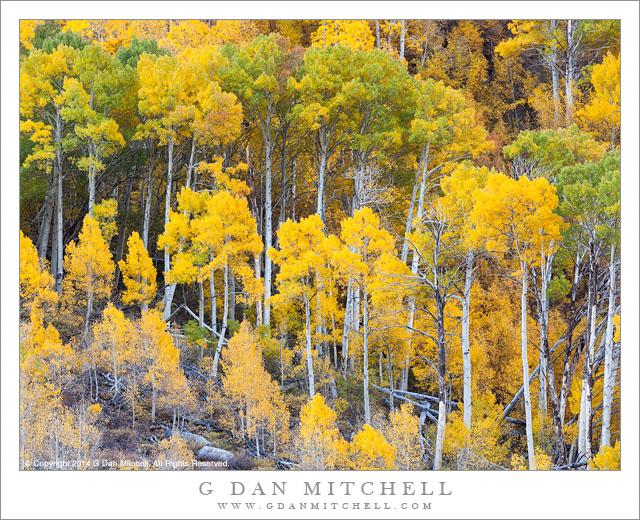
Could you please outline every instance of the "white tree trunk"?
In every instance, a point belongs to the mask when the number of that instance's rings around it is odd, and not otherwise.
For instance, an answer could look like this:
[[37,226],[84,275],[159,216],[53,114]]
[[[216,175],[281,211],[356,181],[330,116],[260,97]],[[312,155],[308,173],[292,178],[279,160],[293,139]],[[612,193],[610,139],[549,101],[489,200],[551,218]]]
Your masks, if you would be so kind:
[[[215,334],[217,331],[217,304],[215,284],[215,270],[211,269],[209,281],[210,294],[211,302],[211,327]],[[210,254],[210,262],[213,261],[213,254]]]
[[[268,137],[265,143],[265,248],[264,291],[264,314],[263,325],[270,325],[270,303],[272,276],[272,261],[268,253],[273,241],[272,234],[272,171],[272,143]],[[267,124],[265,135],[270,136],[270,119]]]
[[[560,127],[560,94],[558,60],[558,53],[556,44],[552,42],[552,48],[550,61],[550,65],[552,80],[552,93],[554,109],[554,128]],[[550,30],[554,35],[557,27],[557,20],[550,20]]]
[[565,95],[566,99],[565,126],[568,127],[573,123],[573,111],[574,107],[573,92],[573,87],[576,70],[575,56],[576,52],[575,29],[575,24],[574,20],[567,20],[567,52],[565,74]]
[[90,152],[89,156],[90,162],[88,178],[89,184],[89,192],[88,211],[89,215],[93,217],[93,209],[95,204],[96,182],[96,175],[95,168],[93,165],[93,145],[89,143],[89,148]]
[[549,302],[547,294],[547,290],[551,275],[551,267],[553,260],[553,254],[548,257],[541,251],[541,263],[540,270],[541,278],[540,301],[540,319],[539,323],[540,331],[540,361],[539,384],[539,409],[545,417],[548,407],[548,391],[547,393],[548,378],[547,371],[553,369],[546,357],[545,350],[542,345],[546,342],[548,345],[548,326]]
[[192,144],[190,154],[189,164],[188,164],[186,181],[185,186],[187,188],[192,188],[192,182],[193,172],[195,165],[194,161],[195,159],[195,150],[196,142],[195,137],[192,140]]
[[325,174],[327,162],[327,131],[323,123],[323,125],[320,130],[320,143],[321,153],[318,174],[318,188],[316,212],[320,217],[324,225],[326,225],[325,204]]
[[226,262],[223,269],[224,287],[224,294],[223,315],[221,328],[212,366],[212,378],[217,378],[217,369],[221,351],[224,341],[227,329],[228,321],[229,299],[229,275],[228,262]]
[[305,292],[304,298],[305,314],[306,349],[307,365],[307,369],[309,381],[309,391],[310,399],[313,399],[315,393],[314,374],[312,358],[311,329],[310,305],[308,296]]
[[590,286],[588,299],[589,303],[588,319],[587,323],[589,339],[585,349],[583,374],[582,381],[582,397],[584,402],[581,404],[581,408],[579,422],[579,438],[577,450],[577,461],[582,459],[589,460],[591,457],[591,437],[590,433],[592,416],[592,386],[591,382],[593,371],[593,365],[596,337],[597,295],[593,294]]
[[[165,220],[164,224],[166,228],[170,218],[173,166],[173,148],[174,144],[173,139],[169,139],[168,146],[168,157],[167,180],[165,204]],[[165,321],[168,320],[171,314],[171,306],[176,287],[176,283],[165,285],[164,304],[164,310],[163,317]],[[170,255],[167,248],[164,249],[164,269],[165,273],[169,271],[171,267],[170,262]]]
[[529,371],[527,355],[527,263],[521,260],[521,267],[523,279],[522,282],[521,307],[521,350],[523,373],[524,403],[525,405],[526,425],[527,448],[529,463],[529,470],[536,470],[534,444],[532,426],[532,409],[530,396],[529,379]]
[[146,190],[144,209],[142,236],[143,245],[148,249],[148,239],[150,223],[151,205],[153,182],[153,174],[154,162],[153,157],[150,157],[150,162],[147,175]]
[[414,183],[411,200],[405,225],[405,234],[401,256],[401,261],[405,263],[408,256],[408,250],[409,244],[406,237],[411,230],[414,210],[419,186],[421,186],[421,182],[422,174],[421,176],[423,154],[422,153],[420,159]]
[[605,345],[604,370],[603,395],[602,430],[600,442],[600,447],[611,446],[611,411],[615,387],[616,375],[616,364],[613,358],[613,320],[615,312],[616,286],[616,246],[612,244],[611,248],[609,272],[609,287],[607,321]]
[[42,259],[46,258],[52,219],[53,217],[55,191],[54,193],[54,186],[47,192],[44,211],[37,244],[38,256]]
[[368,296],[366,286],[363,289],[363,357],[364,395],[364,401],[365,423],[370,424],[371,420],[369,390],[369,377],[368,354]]
[[472,409],[471,368],[470,343],[469,337],[470,319],[470,295],[473,278],[473,252],[468,252],[466,256],[466,267],[464,292],[462,306],[462,347],[463,369],[463,419],[465,424],[469,430],[471,429]]
[[63,241],[63,196],[62,146],[61,142],[62,136],[62,119],[58,110],[56,117],[56,142],[55,161],[57,173],[56,178],[56,240],[55,287],[60,297],[62,289],[64,248]]
[[347,289],[344,320],[343,330],[342,351],[341,367],[343,375],[346,375],[348,366],[349,350],[349,338],[352,318],[353,296],[353,283],[351,279],[349,279],[347,285]]
[[442,470],[442,457],[446,424],[446,393],[441,393],[438,405],[438,415],[436,439],[434,451],[434,457],[433,470]]

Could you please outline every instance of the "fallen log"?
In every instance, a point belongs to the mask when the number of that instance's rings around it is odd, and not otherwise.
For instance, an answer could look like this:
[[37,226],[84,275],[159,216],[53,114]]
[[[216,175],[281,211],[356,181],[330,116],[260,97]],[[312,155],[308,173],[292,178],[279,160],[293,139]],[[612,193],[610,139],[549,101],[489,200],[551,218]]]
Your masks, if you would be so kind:
[[213,461],[224,462],[230,462],[235,459],[235,455],[232,453],[224,449],[212,446],[202,446],[199,450],[196,456],[199,460]]
[[[439,404],[439,398],[432,396],[411,392],[399,390],[394,389],[393,391],[387,388],[372,384],[371,386],[376,389],[380,391],[384,392],[388,394],[393,394],[393,398],[402,400],[399,396],[405,396],[412,397],[416,399],[428,401],[430,403]],[[458,404],[453,401],[447,401],[446,404],[454,410],[458,410]]]

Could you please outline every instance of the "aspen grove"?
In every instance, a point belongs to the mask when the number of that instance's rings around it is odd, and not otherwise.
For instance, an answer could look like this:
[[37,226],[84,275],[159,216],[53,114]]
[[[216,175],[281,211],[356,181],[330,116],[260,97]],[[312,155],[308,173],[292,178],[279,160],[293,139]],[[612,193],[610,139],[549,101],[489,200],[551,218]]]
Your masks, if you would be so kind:
[[22,20],[20,28],[20,465],[29,470],[33,460],[144,460],[175,469],[191,468],[191,461],[221,461],[233,468],[299,470],[353,469],[590,470],[620,468],[620,21],[598,20]]

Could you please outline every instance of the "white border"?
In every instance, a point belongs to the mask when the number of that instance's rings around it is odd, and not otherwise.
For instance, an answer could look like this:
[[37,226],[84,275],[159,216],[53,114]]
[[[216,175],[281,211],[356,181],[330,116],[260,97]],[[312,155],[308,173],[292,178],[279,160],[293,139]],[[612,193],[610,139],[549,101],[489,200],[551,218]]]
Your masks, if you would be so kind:
[[[5,2],[1,3],[2,27],[1,225],[2,235],[1,265],[2,455],[2,518],[207,518],[234,517],[295,518],[303,515],[309,518],[351,517],[356,518],[424,517],[445,518],[638,518],[638,256],[638,3],[632,2],[183,2]],[[154,18],[240,18],[250,14],[252,18],[426,18],[442,19],[533,18],[622,18],[622,153],[623,334],[622,375],[623,425],[622,472],[520,472],[382,473],[363,472],[305,473],[263,472],[178,472],[174,474],[155,472],[18,472],[17,332],[18,256],[18,22],[19,18],[148,18],[151,12]],[[223,489],[230,480],[242,480],[250,490],[251,482],[288,481],[291,488],[303,480],[399,481],[423,479],[433,481],[445,480],[454,493],[451,497],[433,497],[431,511],[408,512],[362,511],[272,511],[223,513],[213,506],[220,496],[203,497],[196,492],[200,482],[212,480],[216,489]]]

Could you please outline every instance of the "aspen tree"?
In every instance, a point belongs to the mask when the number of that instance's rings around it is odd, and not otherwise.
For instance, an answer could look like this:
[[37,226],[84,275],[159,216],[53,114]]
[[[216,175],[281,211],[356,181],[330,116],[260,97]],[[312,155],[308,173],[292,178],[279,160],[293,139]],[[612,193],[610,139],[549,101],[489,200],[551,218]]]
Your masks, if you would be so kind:
[[327,267],[325,245],[327,240],[322,230],[324,226],[319,216],[315,214],[297,223],[288,220],[281,225],[278,233],[279,251],[272,248],[270,252],[271,258],[281,267],[276,279],[280,293],[274,300],[294,300],[299,301],[304,305],[305,319],[305,334],[306,356],[309,396],[312,400],[315,394],[315,383],[313,361],[311,326],[311,299],[317,296],[318,273]]
[[316,394],[302,409],[300,415],[300,435],[298,443],[300,452],[302,469],[315,470],[321,470],[336,469],[342,465],[346,452],[347,444],[341,436],[336,424],[336,413],[326,405],[325,401],[321,394]]
[[347,250],[334,252],[332,261],[347,280],[357,284],[363,295],[362,305],[363,327],[363,363],[365,423],[369,424],[371,420],[369,397],[369,325],[371,284],[381,259],[394,254],[394,243],[391,234],[380,227],[380,218],[369,208],[364,208],[355,212],[353,218],[342,220],[341,225],[341,238]]
[[137,232],[133,232],[129,237],[127,241],[128,251],[126,258],[119,262],[119,266],[123,276],[123,283],[125,284],[126,290],[122,296],[124,304],[138,303],[141,305],[141,309],[146,310],[149,304],[153,299],[157,290],[157,274],[152,261]]
[[69,243],[66,249],[64,263],[66,274],[63,286],[64,303],[67,308],[76,308],[86,304],[86,313],[84,321],[84,336],[87,332],[94,304],[110,296],[115,268],[110,252],[97,222],[91,216],[86,215],[83,221],[82,229],[78,237],[78,241]]
[[535,469],[535,456],[533,440],[531,405],[529,390],[529,366],[527,358],[527,310],[528,268],[540,261],[540,254],[549,255],[557,248],[562,224],[560,217],[553,213],[559,203],[554,188],[543,178],[531,180],[523,176],[517,182],[501,174],[495,174],[488,178],[485,189],[480,191],[472,213],[472,218],[476,227],[473,234],[487,239],[486,246],[489,251],[502,251],[513,250],[520,263],[520,275],[522,279],[521,312],[521,346],[526,418],[527,445],[529,460],[529,469]]

